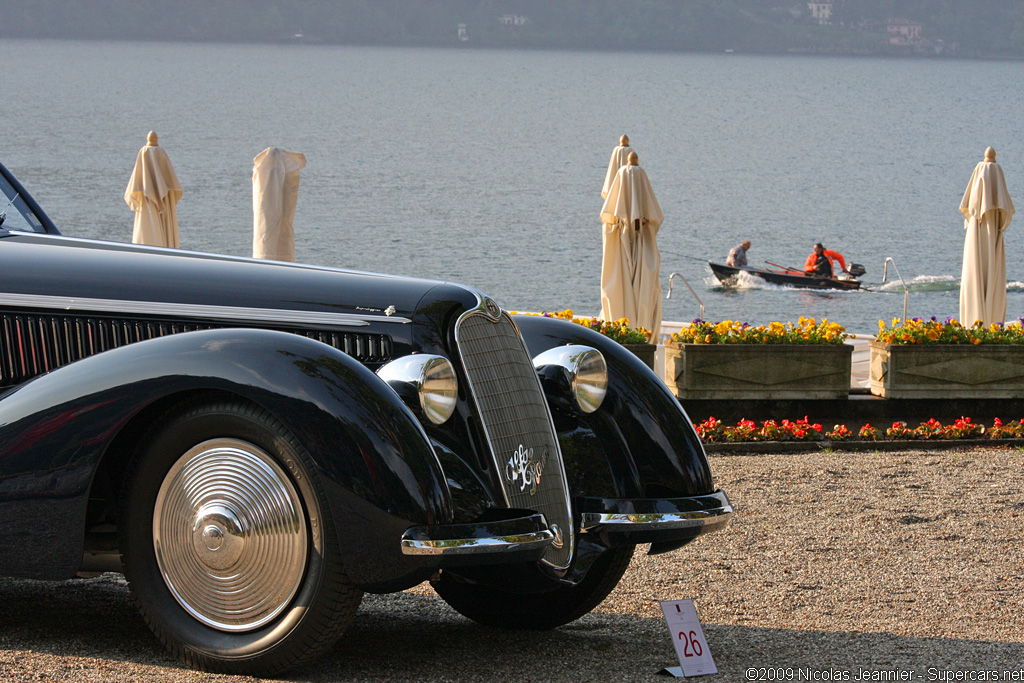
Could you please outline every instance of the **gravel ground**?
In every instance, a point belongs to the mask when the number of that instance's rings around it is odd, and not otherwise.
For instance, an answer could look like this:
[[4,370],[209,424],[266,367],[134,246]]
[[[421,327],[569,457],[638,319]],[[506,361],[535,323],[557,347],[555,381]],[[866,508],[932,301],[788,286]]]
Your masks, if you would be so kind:
[[[719,672],[712,681],[774,680],[1024,680],[1024,510],[1023,449],[980,447],[953,451],[859,452],[713,456],[711,468],[739,511],[732,526],[674,553],[653,557],[638,553],[620,586],[597,610],[575,623],[547,633],[490,630],[471,623],[448,609],[425,585],[397,595],[369,596],[349,633],[327,658],[287,679],[297,681],[653,681],[660,668],[678,664],[658,601],[693,598]],[[131,607],[122,576],[108,575],[58,584],[0,579],[0,681],[246,681],[255,679],[207,674],[182,668],[163,651]]]

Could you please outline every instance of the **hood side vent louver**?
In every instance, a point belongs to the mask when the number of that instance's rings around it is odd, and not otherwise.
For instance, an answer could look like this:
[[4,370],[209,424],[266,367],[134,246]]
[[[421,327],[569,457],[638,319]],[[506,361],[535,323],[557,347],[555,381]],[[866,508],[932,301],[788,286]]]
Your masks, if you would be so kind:
[[[0,318],[0,387],[12,386],[80,359],[111,349],[152,338],[192,331],[229,327],[215,324],[152,321],[102,317],[2,314]],[[280,329],[325,343],[365,363],[382,363],[391,359],[393,351],[392,340],[388,335],[344,332]]]

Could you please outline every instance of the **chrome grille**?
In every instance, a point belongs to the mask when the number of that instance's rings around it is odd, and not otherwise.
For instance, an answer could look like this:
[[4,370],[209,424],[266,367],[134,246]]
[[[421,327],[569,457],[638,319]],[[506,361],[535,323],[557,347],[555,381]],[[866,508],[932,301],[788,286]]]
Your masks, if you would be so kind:
[[[216,324],[151,321],[102,317],[1,314],[0,319],[0,387],[13,385],[85,357],[131,343],[183,332],[224,327]],[[391,339],[388,335],[290,329],[284,331],[315,339],[367,363],[384,362],[391,359],[393,352]]]
[[[558,568],[567,568],[571,560],[574,546],[572,516],[562,460],[548,407],[531,360],[515,326],[505,313],[496,320],[481,311],[472,311],[463,315],[456,327],[456,338],[472,395],[476,404],[507,503],[510,507],[532,509],[544,514],[549,524],[557,526],[561,537],[561,547],[552,546],[543,557],[547,563]],[[544,464],[538,482],[526,469],[532,452],[534,464],[539,461]]]

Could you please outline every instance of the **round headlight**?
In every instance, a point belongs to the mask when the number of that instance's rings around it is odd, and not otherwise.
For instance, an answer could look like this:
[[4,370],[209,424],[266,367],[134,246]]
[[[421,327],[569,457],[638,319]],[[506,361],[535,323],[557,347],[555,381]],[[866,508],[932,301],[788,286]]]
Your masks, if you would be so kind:
[[578,363],[573,384],[573,391],[580,409],[587,414],[596,411],[602,404],[607,392],[608,378],[606,362],[602,354],[594,349],[588,349],[582,353]]
[[423,379],[419,393],[421,407],[430,421],[436,424],[441,424],[448,420],[455,410],[457,395],[457,381],[454,369],[451,364],[446,358],[439,356],[433,356],[424,368]]
[[410,407],[421,409],[425,416],[434,424],[441,424],[448,420],[454,412],[457,400],[458,385],[454,369],[449,360],[439,355],[416,354],[397,359],[380,368],[376,373],[389,384]]
[[569,345],[550,349],[534,358],[533,362],[550,396],[571,401],[584,413],[592,413],[600,407],[607,393],[608,381],[607,366],[603,356],[597,349],[580,345]]

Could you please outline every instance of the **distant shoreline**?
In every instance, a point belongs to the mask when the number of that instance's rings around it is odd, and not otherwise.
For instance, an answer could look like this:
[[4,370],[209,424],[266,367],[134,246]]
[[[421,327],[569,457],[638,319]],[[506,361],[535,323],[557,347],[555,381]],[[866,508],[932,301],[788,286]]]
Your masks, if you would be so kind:
[[100,37],[42,36],[7,35],[0,31],[0,40],[100,43],[145,43],[264,46],[391,48],[412,49],[432,48],[475,51],[572,52],[632,53],[704,55],[759,56],[916,60],[1017,62],[1024,61],[1024,56],[949,54],[936,54],[826,50],[791,48],[783,51],[742,49],[716,50],[655,48],[602,46],[508,45],[430,41],[382,42],[331,41],[311,39],[280,39],[257,40],[249,39],[227,40],[198,39],[183,37],[156,39],[140,39],[120,36]]
[[433,0],[429,2],[368,2],[364,0],[336,0],[332,2],[301,2],[297,0],[179,0],[173,4],[162,0],[83,0],[71,4],[64,0],[0,0],[0,35],[66,40],[140,40],[240,44],[289,44],[394,47],[455,47],[477,49],[692,53],[795,54],[880,57],[1024,60],[1024,6],[1004,0],[973,0],[969,3],[896,3],[873,0],[784,0],[768,3],[763,0],[690,0],[648,0],[642,3],[518,0],[509,3],[490,0]]

